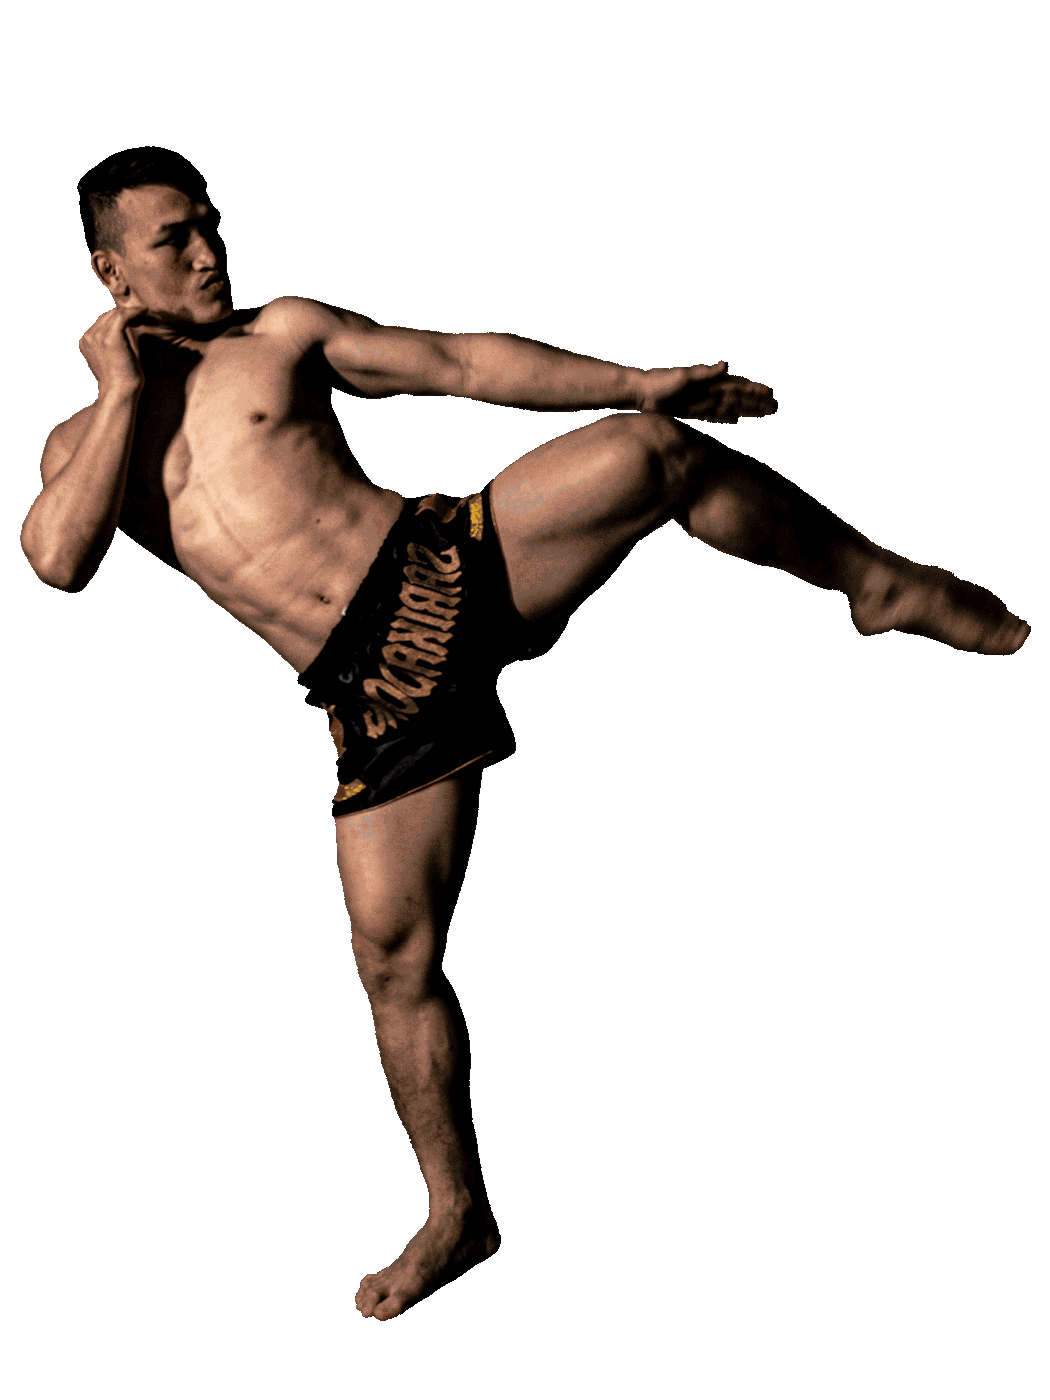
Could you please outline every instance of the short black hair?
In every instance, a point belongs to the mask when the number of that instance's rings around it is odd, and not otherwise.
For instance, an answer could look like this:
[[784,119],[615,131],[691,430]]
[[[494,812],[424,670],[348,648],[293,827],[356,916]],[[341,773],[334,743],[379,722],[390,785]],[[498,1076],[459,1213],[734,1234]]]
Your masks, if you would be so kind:
[[118,208],[118,198],[121,191],[149,184],[160,184],[174,187],[191,198],[208,201],[206,181],[197,169],[179,153],[161,147],[148,146],[116,152],[87,172],[78,183],[81,217],[88,246],[91,253],[105,247],[123,253],[123,230]]

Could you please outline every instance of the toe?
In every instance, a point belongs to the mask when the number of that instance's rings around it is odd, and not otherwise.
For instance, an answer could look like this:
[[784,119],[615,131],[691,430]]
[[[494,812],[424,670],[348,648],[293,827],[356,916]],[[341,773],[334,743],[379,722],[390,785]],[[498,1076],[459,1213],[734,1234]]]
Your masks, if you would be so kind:
[[1008,614],[998,626],[989,629],[976,645],[975,650],[987,654],[1010,654],[1019,648],[1030,630],[1026,624],[1012,614]]

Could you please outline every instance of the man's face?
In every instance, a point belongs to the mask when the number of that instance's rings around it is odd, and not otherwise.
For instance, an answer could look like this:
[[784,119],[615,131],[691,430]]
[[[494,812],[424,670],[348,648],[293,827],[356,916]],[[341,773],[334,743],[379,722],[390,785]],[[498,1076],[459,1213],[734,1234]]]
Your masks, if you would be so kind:
[[205,325],[226,318],[233,310],[231,289],[226,272],[226,248],[218,233],[219,213],[210,203],[196,201],[181,191],[166,185],[148,185],[121,191],[117,202],[123,224],[123,252],[109,251],[94,254],[92,261],[119,305],[137,302],[162,319]]

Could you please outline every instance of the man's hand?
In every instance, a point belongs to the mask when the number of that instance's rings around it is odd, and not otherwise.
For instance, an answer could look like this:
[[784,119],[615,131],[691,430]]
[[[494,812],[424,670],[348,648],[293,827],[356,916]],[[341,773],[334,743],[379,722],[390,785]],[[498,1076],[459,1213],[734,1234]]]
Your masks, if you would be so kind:
[[740,417],[769,415],[777,411],[778,406],[769,387],[727,373],[727,363],[723,361],[713,366],[700,365],[687,368],[650,370],[645,372],[645,391],[639,407],[642,412],[656,412],[684,419],[697,419],[713,423],[736,423]]
[[145,307],[134,306],[116,308],[101,315],[85,333],[79,343],[79,347],[98,383],[100,396],[107,394],[138,394],[145,382],[140,362],[133,328],[145,314]]

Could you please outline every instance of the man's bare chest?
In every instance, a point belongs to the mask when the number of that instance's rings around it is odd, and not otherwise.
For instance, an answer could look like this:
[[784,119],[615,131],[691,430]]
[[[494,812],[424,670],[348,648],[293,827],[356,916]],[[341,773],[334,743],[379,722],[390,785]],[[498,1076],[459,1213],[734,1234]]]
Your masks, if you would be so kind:
[[207,529],[211,514],[257,510],[277,473],[279,477],[296,455],[295,441],[305,436],[320,441],[339,433],[326,384],[295,356],[294,349],[269,337],[251,335],[220,341],[202,350],[164,344],[156,348],[144,362],[147,378],[139,403],[120,524],[123,530],[176,568],[181,566],[174,539]]

